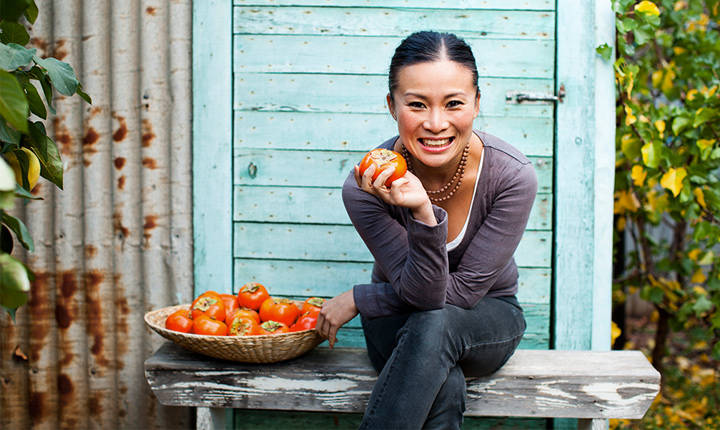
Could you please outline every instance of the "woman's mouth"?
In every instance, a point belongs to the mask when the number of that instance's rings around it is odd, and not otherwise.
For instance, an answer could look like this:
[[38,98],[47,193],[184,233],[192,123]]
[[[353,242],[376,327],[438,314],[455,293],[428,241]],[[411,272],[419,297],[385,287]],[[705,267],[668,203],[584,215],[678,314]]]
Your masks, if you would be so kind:
[[418,138],[418,142],[419,142],[423,149],[429,152],[441,152],[449,148],[454,140],[454,137],[448,137],[444,138]]

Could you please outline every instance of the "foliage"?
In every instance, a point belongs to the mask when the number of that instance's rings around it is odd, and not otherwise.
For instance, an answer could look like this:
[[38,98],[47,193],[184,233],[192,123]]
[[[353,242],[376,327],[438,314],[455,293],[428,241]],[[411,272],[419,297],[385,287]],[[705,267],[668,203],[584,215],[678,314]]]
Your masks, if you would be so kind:
[[[610,429],[643,429],[647,430],[686,429],[720,429],[720,371],[718,371],[720,361],[711,359],[709,343],[703,341],[691,343],[686,335],[673,336],[669,344],[670,354],[664,358],[666,370],[663,390],[654,402],[642,420],[610,420]],[[638,349],[649,355],[654,342],[654,328],[647,324],[647,317],[632,318],[627,322],[631,338],[626,345],[626,349]],[[650,319],[656,319],[658,312],[654,312]]]
[[[641,296],[654,304],[659,314],[653,364],[661,370],[668,334],[682,330],[695,340],[710,342],[714,357],[720,358],[720,256],[716,246],[720,241],[720,101],[718,66],[720,62],[720,33],[717,28],[720,17],[720,0],[656,1],[615,0],[612,5],[616,15],[616,59],[614,66],[617,87],[617,121],[615,198],[616,232],[628,231],[633,250],[629,253],[624,273],[614,281],[615,298],[622,301],[624,294],[639,291]],[[599,46],[598,53],[607,57],[607,49]]]
[[37,199],[29,192],[37,178],[32,166],[39,161],[39,175],[63,189],[63,166],[57,146],[53,140],[48,136],[42,121],[55,112],[53,104],[53,89],[66,96],[77,94],[90,104],[90,98],[84,92],[71,66],[52,57],[42,58],[36,55],[36,49],[25,48],[30,39],[25,23],[32,24],[37,19],[38,9],[34,0],[1,0],[0,5],[0,156],[0,252],[0,305],[13,315],[16,308],[27,302],[32,272],[10,254],[14,243],[13,236],[27,251],[33,251],[33,241],[24,223],[6,212],[14,207],[16,197],[26,199]]

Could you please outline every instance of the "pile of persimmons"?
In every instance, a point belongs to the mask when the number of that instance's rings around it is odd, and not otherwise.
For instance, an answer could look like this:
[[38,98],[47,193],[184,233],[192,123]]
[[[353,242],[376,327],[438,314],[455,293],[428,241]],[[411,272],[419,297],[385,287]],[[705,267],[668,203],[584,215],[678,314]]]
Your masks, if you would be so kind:
[[219,293],[212,291],[208,291],[198,296],[188,309],[181,309],[168,316],[166,320],[166,328],[175,331],[202,335],[229,336],[269,335],[315,329],[318,315],[324,302],[323,298],[313,297],[309,298],[301,305],[289,299],[272,297],[261,283],[250,282],[241,287],[237,295]]

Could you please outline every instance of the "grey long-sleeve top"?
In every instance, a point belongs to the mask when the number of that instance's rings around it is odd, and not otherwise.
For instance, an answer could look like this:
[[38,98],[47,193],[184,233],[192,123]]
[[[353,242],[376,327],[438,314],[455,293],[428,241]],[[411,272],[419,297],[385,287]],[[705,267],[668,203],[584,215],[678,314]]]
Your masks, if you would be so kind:
[[[492,297],[515,295],[518,289],[518,271],[513,256],[526,226],[537,189],[537,180],[531,162],[511,145],[492,135],[476,131],[484,144],[484,161],[465,233],[459,245],[450,251],[446,250],[447,234],[447,214],[443,208],[433,205],[437,225],[429,226],[413,218],[409,209],[390,205],[359,188],[351,172],[343,186],[343,201],[353,224],[375,259],[370,283],[355,285],[352,291],[359,313],[368,319],[416,310],[440,309],[447,303],[469,309],[485,296]],[[381,144],[382,148],[392,149],[397,136]]]

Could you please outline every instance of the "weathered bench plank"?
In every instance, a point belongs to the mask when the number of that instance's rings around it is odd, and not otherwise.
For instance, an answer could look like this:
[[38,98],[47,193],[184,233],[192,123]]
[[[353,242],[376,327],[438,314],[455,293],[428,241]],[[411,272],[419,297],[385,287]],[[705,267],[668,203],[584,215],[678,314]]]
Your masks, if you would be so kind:
[[[168,342],[145,362],[146,378],[158,399],[164,405],[230,408],[311,411],[362,412],[377,376],[363,349],[347,348],[317,348],[303,357],[281,363],[259,365],[229,362],[201,356]],[[593,351],[519,350],[501,370],[488,377],[468,379],[467,416],[555,417],[578,418],[641,418],[659,391],[660,376],[640,351],[621,351],[599,352]]]

